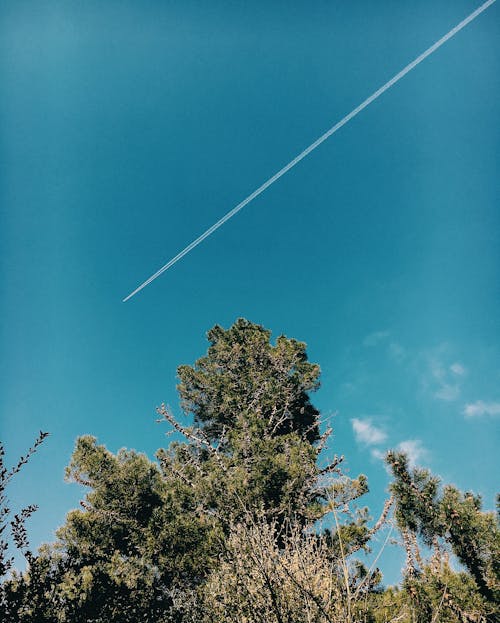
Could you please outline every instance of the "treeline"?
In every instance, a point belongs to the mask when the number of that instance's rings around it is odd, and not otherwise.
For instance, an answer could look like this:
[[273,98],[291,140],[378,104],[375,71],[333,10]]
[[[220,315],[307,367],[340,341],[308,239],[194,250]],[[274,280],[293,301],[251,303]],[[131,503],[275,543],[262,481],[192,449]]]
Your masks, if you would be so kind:
[[[53,544],[42,546],[36,555],[30,552],[25,523],[35,508],[30,506],[14,515],[7,507],[6,487],[43,440],[44,433],[19,464],[9,471],[0,456],[0,620],[6,623],[384,623],[434,623],[491,622],[499,620],[500,532],[496,515],[482,511],[480,498],[443,484],[425,469],[410,468],[404,454],[389,452],[386,458],[393,477],[381,517],[372,519],[361,501],[369,486],[365,477],[349,478],[343,471],[342,456],[334,456],[321,468],[318,461],[332,430],[323,428],[309,394],[319,387],[320,367],[308,361],[305,344],[280,335],[273,345],[269,330],[242,319],[226,330],[217,325],[208,332],[209,352],[192,366],[178,367],[180,402],[190,426],[179,422],[163,404],[157,413],[177,435],[167,449],[158,450],[156,462],[130,449],[113,454],[89,435],[78,439],[65,477],[88,488],[80,509],[70,511]],[[406,552],[406,564],[400,586],[384,588],[381,570],[363,563],[363,552],[388,540],[389,530]],[[22,550],[28,562],[25,572],[12,571],[8,543]],[[461,563],[461,572],[449,565],[450,554]]]

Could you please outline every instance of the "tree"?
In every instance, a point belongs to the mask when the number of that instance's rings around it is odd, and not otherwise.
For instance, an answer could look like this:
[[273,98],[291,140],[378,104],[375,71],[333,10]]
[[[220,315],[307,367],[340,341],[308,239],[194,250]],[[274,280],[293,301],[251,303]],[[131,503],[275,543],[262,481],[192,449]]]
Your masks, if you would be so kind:
[[[22,553],[29,564],[33,563],[34,557],[29,547],[29,542],[25,524],[32,514],[37,510],[37,506],[32,504],[22,509],[9,521],[11,513],[7,496],[7,488],[12,479],[17,475],[35,453],[49,434],[41,430],[33,445],[24,456],[21,456],[17,463],[10,470],[5,464],[5,450],[3,445],[0,441],[0,583],[0,616],[3,621],[15,620],[15,614],[10,593],[10,585],[7,575],[12,569],[14,557],[8,553],[12,542],[16,550]],[[10,539],[8,532],[10,527]]]
[[217,325],[210,330],[207,335],[210,345],[207,355],[197,360],[194,366],[181,365],[178,369],[179,383],[178,388],[185,413],[194,415],[195,423],[203,425],[204,432],[212,440],[225,438],[226,430],[236,432],[256,426],[256,433],[266,433],[276,436],[294,432],[311,443],[319,439],[318,419],[319,413],[310,402],[308,392],[318,390],[320,367],[308,361],[305,344],[283,336],[278,337],[274,346],[270,342],[271,331],[240,317],[228,331]]
[[308,518],[320,516],[328,487],[320,487],[319,477],[336,471],[341,460],[336,457],[321,471],[317,465],[317,459],[331,431],[320,436],[319,412],[311,403],[309,393],[319,388],[319,366],[308,361],[305,344],[281,335],[272,345],[269,330],[240,318],[227,330],[217,325],[208,332],[209,347],[207,355],[197,360],[194,366],[183,365],[178,368],[179,383],[178,388],[185,417],[192,418],[193,426],[181,426],[163,404],[159,411],[160,415],[185,437],[186,443],[172,444],[169,450],[160,452],[159,456],[166,478],[183,479],[187,487],[193,489],[206,510],[228,520],[250,509],[264,509],[272,519],[296,514]]
[[[20,621],[124,622],[133,621],[172,621],[182,616],[178,595],[185,599],[196,586],[200,586],[220,563],[233,524],[249,513],[257,517],[265,516],[270,525],[281,525],[291,520],[309,525],[330,509],[329,494],[334,493],[339,508],[366,491],[366,481],[344,479],[334,487],[325,477],[338,472],[341,459],[335,457],[324,469],[318,469],[317,458],[331,431],[320,434],[319,412],[310,402],[309,393],[319,386],[319,366],[308,361],[304,344],[281,335],[272,345],[269,331],[242,318],[226,331],[217,325],[208,334],[210,345],[207,355],[191,366],[179,367],[179,391],[185,414],[191,425],[181,425],[163,405],[158,412],[185,438],[158,452],[159,466],[135,451],[123,450],[114,455],[90,436],[78,438],[66,475],[68,479],[89,488],[81,508],[70,512],[53,545],[43,549],[28,570],[10,586],[17,599]],[[367,516],[350,521],[351,529],[343,533],[346,549],[352,536],[358,549],[364,546]]]
[[417,468],[410,469],[406,455],[398,452],[389,452],[386,460],[392,471],[394,478],[391,489],[396,501],[395,516],[404,537],[408,555],[410,583],[424,571],[416,538],[421,537],[426,546],[434,548],[435,556],[439,559],[441,552],[447,545],[468,571],[475,584],[477,591],[487,605],[486,611],[490,611],[489,620],[496,620],[500,595],[500,529],[494,513],[481,511],[481,498],[469,492],[464,494],[455,487],[450,485],[442,487],[440,479],[425,469]]
[[[341,458],[335,456],[322,470],[318,466],[318,457],[331,433],[329,428],[320,436],[319,411],[312,405],[308,393],[319,387],[319,366],[308,361],[304,343],[281,336],[272,345],[269,330],[240,318],[227,330],[217,326],[207,333],[210,344],[207,354],[192,366],[181,366],[178,370],[180,380],[179,389],[185,416],[192,419],[192,426],[182,426],[163,404],[158,413],[186,440],[158,453],[167,482],[183,482],[187,491],[193,494],[206,514],[219,520],[224,536],[219,560],[202,591],[205,616],[222,621],[219,606],[230,610],[233,620],[267,620],[252,594],[264,591],[264,602],[274,594],[278,602],[270,606],[269,615],[278,621],[287,620],[313,598],[319,600],[313,609],[317,616],[326,608],[317,594],[304,600],[304,591],[310,590],[314,569],[328,570],[323,580],[335,587],[344,586],[345,603],[351,604],[353,594],[360,586],[371,587],[381,579],[378,570],[368,573],[361,564],[347,562],[350,555],[368,547],[368,541],[384,523],[390,503],[373,529],[368,528],[368,512],[364,509],[352,515],[348,505],[368,491],[366,477],[350,479],[340,473]],[[303,563],[309,551],[328,552],[329,559],[312,560],[302,588],[297,591],[298,576],[288,579],[288,589],[283,583],[284,561],[293,541],[295,554]],[[256,563],[250,543],[243,547],[242,533],[257,545],[259,534],[268,536],[262,548],[270,556],[268,569],[262,560]],[[336,527],[320,536],[314,532],[314,521],[332,512],[336,517]],[[249,582],[248,600],[242,601],[238,593],[238,582]],[[291,611],[285,602],[288,598],[296,602]],[[236,584],[224,585],[233,574]],[[219,587],[219,598],[213,595],[214,587]],[[306,526],[315,535],[307,538]],[[221,594],[228,588],[227,601]],[[251,570],[254,563],[262,570]]]
[[122,449],[115,456],[89,435],[78,440],[67,471],[67,478],[90,488],[81,509],[69,512],[65,525],[57,533],[58,540],[50,555],[57,557],[56,564],[60,576],[56,580],[56,592],[60,598],[60,607],[69,621],[78,622],[131,621],[160,622],[173,620],[176,591],[194,584],[207,563],[211,547],[210,524],[199,520],[191,499],[184,497],[181,486],[167,487],[158,466],[142,454]]

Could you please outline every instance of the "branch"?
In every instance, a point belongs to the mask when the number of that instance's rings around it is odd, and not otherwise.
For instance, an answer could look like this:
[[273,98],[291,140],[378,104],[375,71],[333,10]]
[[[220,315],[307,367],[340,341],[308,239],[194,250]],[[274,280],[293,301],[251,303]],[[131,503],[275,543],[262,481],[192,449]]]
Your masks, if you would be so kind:
[[[381,514],[379,518],[372,528],[367,532],[366,537],[365,543],[367,543],[380,529],[386,522],[390,509],[394,502],[394,498],[392,495],[385,503]],[[361,549],[364,545],[357,545],[349,552],[352,554]]]
[[6,484],[15,474],[19,472],[23,465],[24,465],[28,462],[32,455],[36,452],[38,448],[49,435],[49,433],[47,432],[40,431],[38,436],[33,445],[24,456],[21,456],[17,464],[6,474],[5,479]]
[[223,462],[217,449],[212,446],[209,440],[201,429],[199,429],[200,437],[195,434],[188,428],[181,425],[177,421],[163,403],[161,406],[156,409],[157,413],[172,426],[175,430],[194,443],[195,446],[199,449],[205,449],[216,459],[219,465],[224,472],[227,471],[226,467]]
[[340,457],[336,455],[335,455],[331,463],[325,467],[319,470],[319,475],[323,475],[329,473],[335,472],[340,473],[337,469],[338,466],[342,463],[344,459],[344,455],[340,455]]

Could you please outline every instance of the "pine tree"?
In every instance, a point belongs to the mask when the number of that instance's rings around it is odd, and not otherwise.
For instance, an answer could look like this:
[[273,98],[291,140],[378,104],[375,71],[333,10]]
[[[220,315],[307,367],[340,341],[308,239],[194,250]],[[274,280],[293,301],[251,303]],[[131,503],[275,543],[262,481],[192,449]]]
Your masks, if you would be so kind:
[[183,365],[178,368],[179,383],[178,388],[185,415],[193,419],[193,426],[181,426],[164,405],[159,410],[160,415],[185,436],[186,443],[172,445],[169,451],[162,451],[159,455],[166,477],[177,478],[180,473],[188,486],[197,491],[200,501],[208,510],[225,517],[263,507],[274,518],[300,514],[309,518],[320,513],[326,490],[317,485],[319,476],[336,470],[340,460],[336,458],[322,471],[317,466],[317,459],[330,430],[321,439],[319,429],[319,412],[311,403],[309,393],[319,388],[319,366],[308,361],[305,344],[280,335],[272,345],[270,331],[241,318],[227,330],[217,325],[208,332],[209,347],[207,355],[197,360],[194,366]]
[[387,462],[393,473],[394,479],[391,488],[396,504],[395,516],[402,532],[406,537],[407,550],[410,561],[410,586],[419,586],[419,582],[413,583],[422,572],[428,573],[424,565],[419,564],[418,548],[416,537],[421,537],[424,543],[438,554],[441,549],[449,548],[467,570],[474,581],[478,593],[487,605],[486,609],[490,611],[489,621],[497,620],[500,597],[500,529],[495,513],[482,511],[481,498],[470,492],[463,493],[451,485],[442,486],[439,478],[431,474],[428,470],[417,467],[410,469],[407,458],[403,453],[391,452],[387,456]]

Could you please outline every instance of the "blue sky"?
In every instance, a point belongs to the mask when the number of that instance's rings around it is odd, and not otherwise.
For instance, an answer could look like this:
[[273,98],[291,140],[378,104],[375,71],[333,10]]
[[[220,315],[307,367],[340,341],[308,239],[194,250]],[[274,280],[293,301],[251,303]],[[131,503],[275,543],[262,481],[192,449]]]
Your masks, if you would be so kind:
[[[378,514],[388,480],[379,453],[399,444],[447,481],[483,494],[486,507],[492,508],[497,487],[500,396],[499,95],[499,6],[493,6],[171,270],[126,304],[120,302],[130,291],[345,114],[479,5],[472,1],[301,2],[3,2],[0,23],[0,191],[1,435],[11,461],[27,448],[39,429],[51,431],[51,436],[11,490],[11,501],[41,505],[29,525],[34,545],[47,541],[82,494],[62,479],[76,436],[90,432],[114,451],[125,445],[152,454],[167,441],[155,419],[155,406],[165,401],[178,412],[175,373],[178,364],[191,363],[206,351],[205,331],[216,323],[229,326],[239,315],[309,344],[310,359],[322,365],[322,387],[313,400],[326,416],[334,414],[335,438],[329,451],[345,454],[350,474],[367,473],[371,485],[370,504]],[[396,579],[400,560],[389,554],[385,562],[388,580]]]

